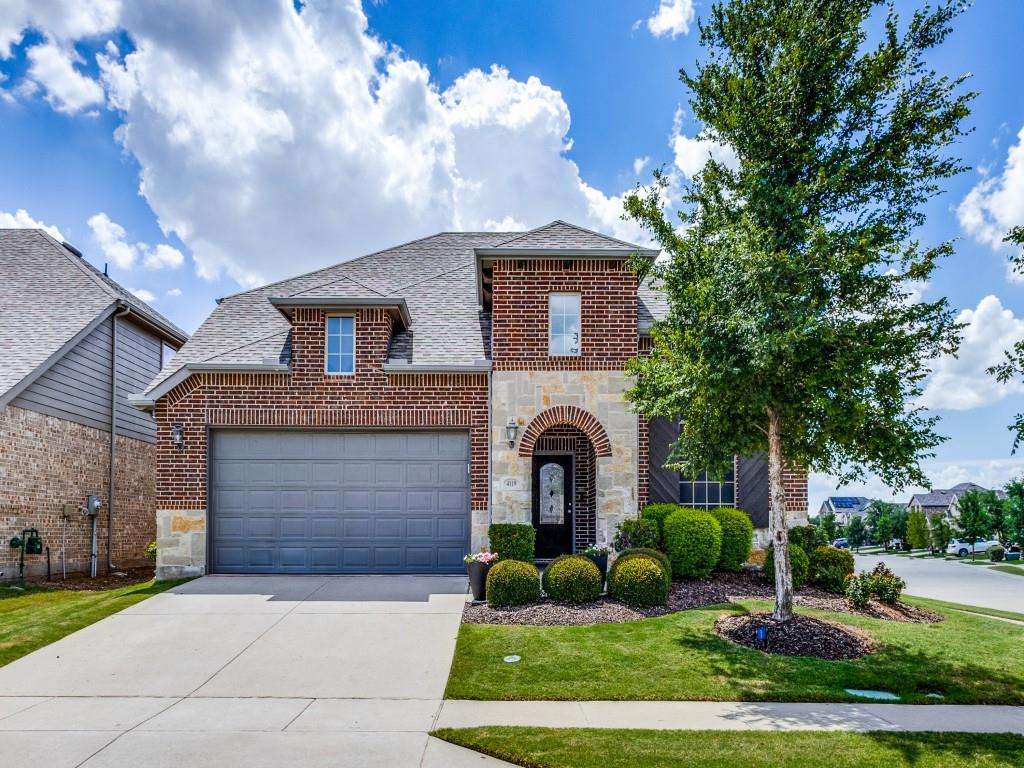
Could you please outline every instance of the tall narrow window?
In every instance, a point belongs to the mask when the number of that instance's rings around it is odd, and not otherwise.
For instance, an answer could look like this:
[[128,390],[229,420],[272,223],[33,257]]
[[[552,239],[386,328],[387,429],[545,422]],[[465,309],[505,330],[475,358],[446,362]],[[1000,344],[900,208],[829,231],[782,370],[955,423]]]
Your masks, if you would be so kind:
[[334,316],[327,318],[327,331],[326,372],[332,374],[353,374],[355,369],[354,338],[354,318],[350,316]]
[[550,294],[549,299],[549,354],[553,356],[580,356],[581,347],[580,294]]

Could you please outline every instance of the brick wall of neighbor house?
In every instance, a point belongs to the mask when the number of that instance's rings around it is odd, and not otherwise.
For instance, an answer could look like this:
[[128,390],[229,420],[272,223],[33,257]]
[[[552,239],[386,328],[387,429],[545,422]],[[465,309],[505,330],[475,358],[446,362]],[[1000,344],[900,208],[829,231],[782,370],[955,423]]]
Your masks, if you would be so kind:
[[[206,563],[206,520],[207,428],[221,426],[295,427],[320,428],[457,427],[469,429],[471,445],[471,487],[472,525],[474,542],[485,535],[487,523],[487,375],[468,373],[422,374],[385,374],[381,366],[385,359],[393,321],[383,308],[367,308],[356,311],[356,371],[354,375],[329,375],[324,372],[324,310],[300,307],[293,317],[291,373],[207,373],[195,374],[160,400],[155,410],[158,429],[157,466],[158,577],[203,573]],[[184,426],[185,448],[175,449],[171,442],[171,427],[176,424]]]
[[[106,571],[106,536],[108,485],[109,432],[9,405],[0,416],[0,445],[4,446],[0,462],[0,551],[0,567],[5,579],[17,577],[18,552],[6,546],[10,537],[29,527],[37,528],[50,551],[53,574],[61,575],[61,532],[66,529],[65,546],[68,573],[88,571],[92,529],[87,517],[75,514],[65,525],[62,513],[64,504],[84,505],[87,495],[97,494],[105,501],[97,520],[99,573]],[[116,486],[113,560],[118,567],[145,565],[145,547],[154,539],[155,481],[153,470],[156,445],[120,435],[117,440]],[[45,555],[26,557],[26,576],[45,576],[46,563]]]
[[[637,278],[623,261],[607,260],[509,260],[495,261],[493,269],[492,300],[492,358],[494,370],[622,370],[627,360],[636,356],[638,347],[637,320]],[[581,294],[581,355],[573,357],[551,357],[548,353],[548,329],[549,293]]]

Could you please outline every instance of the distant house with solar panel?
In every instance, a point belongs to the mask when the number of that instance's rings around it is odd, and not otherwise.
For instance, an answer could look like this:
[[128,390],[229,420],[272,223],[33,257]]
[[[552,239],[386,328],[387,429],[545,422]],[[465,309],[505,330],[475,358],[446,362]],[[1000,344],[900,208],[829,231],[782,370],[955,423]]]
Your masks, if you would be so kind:
[[822,504],[818,513],[819,517],[827,512],[833,514],[837,524],[843,526],[848,525],[854,516],[863,518],[867,514],[867,510],[871,503],[871,499],[864,497],[844,497],[837,496],[827,498]]

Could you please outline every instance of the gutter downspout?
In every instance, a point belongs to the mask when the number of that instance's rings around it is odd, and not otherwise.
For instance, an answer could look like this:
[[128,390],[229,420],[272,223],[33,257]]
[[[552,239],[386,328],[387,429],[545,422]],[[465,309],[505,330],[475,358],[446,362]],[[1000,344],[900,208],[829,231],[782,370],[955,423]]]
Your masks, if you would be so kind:
[[107,525],[107,564],[108,574],[118,570],[112,559],[113,533],[113,522],[115,506],[115,470],[117,453],[116,448],[117,426],[117,383],[116,378],[117,372],[118,318],[126,316],[132,312],[128,305],[120,305],[118,310],[111,317],[111,362],[110,421],[109,471],[108,484]]
[[487,373],[487,475],[486,479],[488,487],[488,527],[493,521],[493,489],[492,466],[493,440],[493,397],[492,384],[493,372],[489,369]]

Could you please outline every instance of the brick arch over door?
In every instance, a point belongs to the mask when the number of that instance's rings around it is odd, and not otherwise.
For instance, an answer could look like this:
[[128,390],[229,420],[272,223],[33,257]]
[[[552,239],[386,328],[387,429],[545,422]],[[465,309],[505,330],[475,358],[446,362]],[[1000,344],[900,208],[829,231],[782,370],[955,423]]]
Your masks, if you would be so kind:
[[546,430],[554,426],[567,425],[576,427],[586,434],[592,444],[597,457],[610,457],[612,453],[609,438],[604,428],[593,414],[575,406],[563,406],[551,407],[534,417],[526,428],[520,442],[518,453],[522,458],[532,456],[538,438]]

